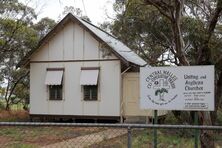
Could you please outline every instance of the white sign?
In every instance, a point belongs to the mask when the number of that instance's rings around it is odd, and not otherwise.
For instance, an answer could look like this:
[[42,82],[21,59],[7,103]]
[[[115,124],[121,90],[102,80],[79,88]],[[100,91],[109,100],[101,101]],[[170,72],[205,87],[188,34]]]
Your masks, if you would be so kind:
[[180,66],[178,67],[144,67],[140,68],[140,109],[171,110],[191,110],[214,111],[214,66]]

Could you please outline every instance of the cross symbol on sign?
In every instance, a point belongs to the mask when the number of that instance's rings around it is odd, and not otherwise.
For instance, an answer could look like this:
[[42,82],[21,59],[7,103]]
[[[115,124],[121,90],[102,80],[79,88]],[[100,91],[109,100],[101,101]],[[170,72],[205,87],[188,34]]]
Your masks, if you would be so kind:
[[169,85],[167,80],[165,79],[159,79],[159,82],[158,80],[154,82],[154,86],[153,87],[154,89],[158,89],[162,88],[169,89],[170,87],[170,85]]

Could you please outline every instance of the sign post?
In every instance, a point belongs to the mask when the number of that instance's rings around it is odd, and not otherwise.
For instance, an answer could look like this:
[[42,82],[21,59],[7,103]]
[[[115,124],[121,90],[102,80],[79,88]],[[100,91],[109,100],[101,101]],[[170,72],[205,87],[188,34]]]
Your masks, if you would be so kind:
[[[157,148],[157,130],[155,127],[153,130],[153,147],[156,148]],[[156,110],[154,110],[154,124],[153,122],[154,126],[156,124],[158,124],[158,111]]]
[[[195,129],[195,135],[194,144],[195,146],[193,147],[198,148],[198,144],[199,138],[198,139],[199,135],[199,130],[197,129]],[[194,113],[194,124],[197,125],[198,125],[198,113],[196,110]]]

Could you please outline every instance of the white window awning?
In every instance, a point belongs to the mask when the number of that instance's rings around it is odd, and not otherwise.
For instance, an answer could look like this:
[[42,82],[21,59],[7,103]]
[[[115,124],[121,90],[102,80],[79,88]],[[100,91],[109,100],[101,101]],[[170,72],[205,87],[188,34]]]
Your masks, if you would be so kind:
[[46,85],[61,85],[62,84],[63,70],[47,70],[47,72],[45,82]]
[[91,70],[81,70],[80,85],[97,85],[98,80],[99,70],[97,69],[93,69],[95,70],[89,69]]

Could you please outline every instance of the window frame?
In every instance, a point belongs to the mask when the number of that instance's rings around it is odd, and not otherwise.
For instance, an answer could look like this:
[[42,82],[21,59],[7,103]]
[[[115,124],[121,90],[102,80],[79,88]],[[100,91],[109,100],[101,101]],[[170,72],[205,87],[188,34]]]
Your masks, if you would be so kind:
[[[63,85],[62,84],[60,85],[48,85],[49,89],[49,97],[48,97],[50,101],[59,101],[63,100]],[[55,91],[53,92],[57,94],[54,94],[54,98],[53,96],[52,98],[51,91]],[[61,97],[58,97],[58,91],[60,93],[59,96]],[[55,97],[56,95],[57,97]],[[52,90],[53,89],[55,90]]]
[[[62,67],[60,68],[46,68],[46,71],[63,71],[62,82],[61,80],[61,85],[47,85],[48,89],[48,100],[53,101],[59,101],[63,100],[63,81],[64,73],[65,69]],[[51,96],[52,87],[57,87],[53,89],[56,89],[56,93],[57,92],[59,88],[60,94],[60,98],[56,98]],[[56,96],[55,93],[54,95]]]
[[[86,101],[98,101],[98,85],[83,85],[83,100]],[[86,97],[86,89],[90,89],[88,90],[87,91],[89,91],[90,95],[89,93],[89,98],[88,96]],[[93,91],[97,92],[96,93],[96,97],[93,96]]]
[[[82,85],[83,94],[82,92],[83,95],[82,96],[83,101],[99,101],[99,75],[98,73],[98,78],[97,85]],[[86,98],[85,95],[86,97],[85,90],[87,88],[89,88],[90,87],[96,87],[95,91],[96,89],[96,97],[94,98],[93,99],[92,94],[93,93],[91,90],[90,97],[91,98]],[[81,67],[81,70],[99,70],[100,72],[100,67]],[[94,88],[91,88],[92,89]]]

